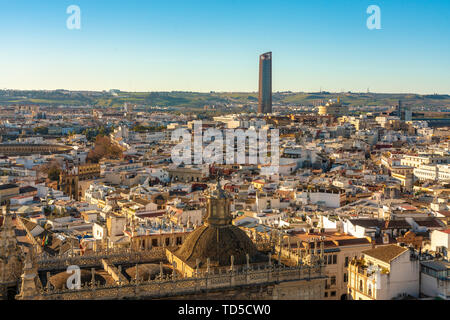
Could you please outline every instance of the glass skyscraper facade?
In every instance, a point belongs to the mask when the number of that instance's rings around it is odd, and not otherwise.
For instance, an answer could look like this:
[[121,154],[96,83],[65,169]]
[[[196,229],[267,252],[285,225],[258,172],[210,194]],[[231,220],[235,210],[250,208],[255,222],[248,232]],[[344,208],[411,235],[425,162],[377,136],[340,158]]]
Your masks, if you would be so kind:
[[268,52],[260,55],[259,74],[259,96],[258,113],[272,113],[272,52]]

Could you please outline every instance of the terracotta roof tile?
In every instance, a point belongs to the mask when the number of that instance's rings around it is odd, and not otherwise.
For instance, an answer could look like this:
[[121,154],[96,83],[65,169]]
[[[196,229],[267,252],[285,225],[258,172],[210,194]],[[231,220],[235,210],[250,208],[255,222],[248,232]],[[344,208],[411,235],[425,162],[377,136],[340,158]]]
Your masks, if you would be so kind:
[[396,245],[387,245],[385,246],[381,246],[371,250],[363,251],[362,253],[366,255],[382,261],[388,263],[389,263],[394,259],[408,250],[407,248]]

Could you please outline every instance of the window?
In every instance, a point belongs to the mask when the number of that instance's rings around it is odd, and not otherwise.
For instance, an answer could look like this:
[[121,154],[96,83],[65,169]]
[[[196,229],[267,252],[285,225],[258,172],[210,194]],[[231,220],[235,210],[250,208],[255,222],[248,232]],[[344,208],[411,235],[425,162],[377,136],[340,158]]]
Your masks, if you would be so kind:
[[176,243],[177,245],[181,245],[182,243],[182,237],[177,237],[176,239]]
[[348,282],[348,274],[346,273],[344,273],[343,278],[343,280],[345,283]]
[[331,276],[330,283],[332,285],[336,285],[336,276]]
[[324,297],[327,298],[328,296],[328,292],[325,292]]
[[360,280],[359,285],[359,291],[363,291],[363,282],[364,281]]
[[335,297],[336,295],[336,291],[331,291],[331,295],[330,293],[331,297]]
[[335,253],[332,257],[332,261],[334,261],[331,263],[336,264],[337,264],[337,256]]
[[170,238],[166,238],[165,241],[165,245],[168,246],[170,245]]
[[345,267],[348,267],[349,261],[349,257],[345,257]]
[[332,264],[332,255],[328,255],[328,264]]
[[152,245],[153,247],[157,247],[158,246],[158,242],[157,239],[152,239]]

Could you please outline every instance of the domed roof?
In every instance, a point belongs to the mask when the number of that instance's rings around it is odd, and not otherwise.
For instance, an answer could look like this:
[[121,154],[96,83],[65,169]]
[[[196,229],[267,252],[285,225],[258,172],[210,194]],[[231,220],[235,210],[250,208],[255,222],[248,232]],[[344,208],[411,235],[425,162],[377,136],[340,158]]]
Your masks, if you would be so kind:
[[195,267],[197,259],[199,260],[199,267],[202,268],[206,267],[208,257],[210,260],[210,267],[231,266],[231,256],[234,256],[234,265],[241,265],[246,264],[246,254],[248,254],[250,259],[250,263],[263,262],[269,259],[258,251],[256,247],[246,233],[238,227],[231,225],[223,226],[203,225],[191,233],[187,238],[180,249],[173,253],[193,268]]
[[[160,265],[158,264],[140,264],[139,263],[138,268],[139,279],[142,281],[154,280],[160,273]],[[130,276],[131,279],[134,279],[136,276],[136,268],[135,266],[126,269],[126,273]],[[163,275],[172,274],[172,269],[168,267],[164,266],[163,267]]]
[[186,239],[182,246],[173,253],[191,267],[195,268],[198,260],[200,269],[207,267],[207,259],[209,258],[211,267],[231,266],[231,256],[234,256],[234,265],[244,265],[247,261],[246,255],[249,254],[249,263],[265,262],[268,258],[258,251],[256,247],[246,233],[238,227],[231,224],[232,218],[230,211],[230,195],[222,189],[218,178],[216,189],[208,193],[208,213],[206,223],[202,226],[194,230]]
[[[55,288],[56,289],[67,289],[67,280],[71,275],[70,273],[64,272],[60,272],[50,277],[50,282]],[[81,284],[82,286],[90,284],[92,278],[91,271],[82,269],[80,270]],[[95,272],[94,276],[96,282],[100,282],[101,285],[106,285],[107,281],[104,277],[96,272]]]

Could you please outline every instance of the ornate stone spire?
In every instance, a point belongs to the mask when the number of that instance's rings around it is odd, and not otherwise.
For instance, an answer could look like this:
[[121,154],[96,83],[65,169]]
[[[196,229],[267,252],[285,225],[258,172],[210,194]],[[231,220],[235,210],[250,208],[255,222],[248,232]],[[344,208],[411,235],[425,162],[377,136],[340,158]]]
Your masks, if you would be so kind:
[[20,294],[16,296],[17,299],[22,300],[33,300],[38,298],[40,289],[43,287],[38,277],[37,266],[35,259],[34,248],[30,248],[26,256],[23,272],[22,277],[21,275],[22,281]]
[[12,216],[8,211],[8,207],[3,207],[2,211],[3,221],[3,225],[0,232],[0,297],[5,294],[7,287],[15,285],[20,276],[22,268],[22,253],[20,248],[17,243],[14,229],[14,225],[12,220]]
[[0,254],[6,253],[5,254],[9,255],[14,253],[14,251],[18,250],[17,243],[15,235],[14,227],[12,219],[12,215],[8,212],[6,207],[3,207],[3,225],[1,229],[0,236]]

